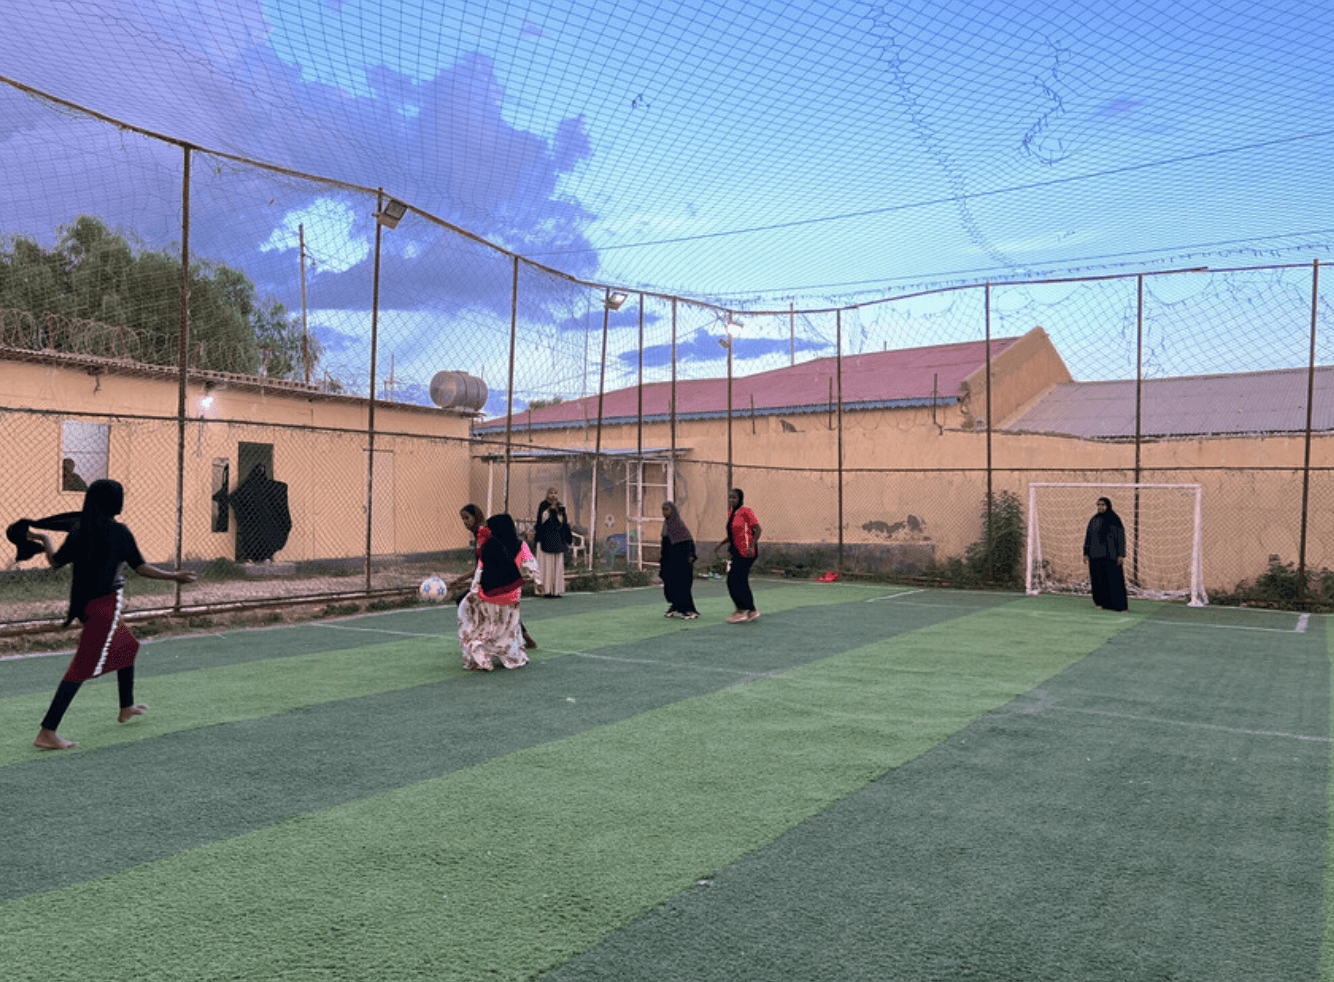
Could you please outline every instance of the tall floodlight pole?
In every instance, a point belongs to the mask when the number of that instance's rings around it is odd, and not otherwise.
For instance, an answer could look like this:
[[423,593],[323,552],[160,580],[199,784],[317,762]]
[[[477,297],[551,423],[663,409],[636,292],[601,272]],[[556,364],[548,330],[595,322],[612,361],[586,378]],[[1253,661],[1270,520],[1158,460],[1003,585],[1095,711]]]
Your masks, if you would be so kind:
[[368,389],[368,453],[366,477],[365,589],[369,592],[372,584],[374,458],[375,450],[375,424],[378,336],[378,319],[383,228],[395,229],[409,208],[405,203],[385,196],[382,187],[377,192],[377,205],[374,216],[376,223],[374,249],[370,352],[370,377]]
[[727,370],[727,419],[726,423],[727,431],[727,463],[726,467],[727,489],[729,494],[734,485],[733,480],[733,350],[734,338],[729,335],[726,340],[727,358],[726,366]]
[[1310,321],[1310,351],[1308,371],[1308,385],[1301,514],[1298,565],[1298,597],[1303,600],[1306,590],[1306,548],[1308,529],[1309,488],[1312,439],[1313,411],[1319,294],[1319,259],[1314,259],[1312,271],[1312,295]]
[[[190,217],[191,148],[188,144],[183,149],[182,200],[182,275],[180,296],[178,354],[178,424],[175,562],[179,569],[183,555],[185,432],[186,425],[189,336],[190,256],[189,249]],[[174,585],[173,607],[179,608],[181,597],[180,582]]]
[[994,548],[992,445],[992,403],[991,394],[992,380],[991,325],[991,285],[988,281],[985,285],[985,342],[986,376],[985,420],[986,428],[986,510],[985,514],[986,532],[985,536],[989,582],[994,582]]
[[606,288],[604,292],[600,375],[598,401],[598,414],[595,441],[595,452],[592,467],[591,505],[588,565],[591,572],[594,565],[593,560],[597,542],[597,497],[605,389],[607,353],[610,311],[620,308],[627,298],[627,294]]
[[671,496],[671,500],[676,501],[675,474],[675,462],[677,438],[676,429],[677,371],[677,300],[674,296],[671,301],[672,319],[671,365],[671,393],[669,407],[670,450],[669,464],[672,472],[669,489]]
[[509,509],[510,474],[512,455],[512,426],[517,329],[517,309],[519,270],[519,258],[517,253],[513,259],[511,321],[507,392],[505,463],[503,479],[503,510],[508,513]]
[[741,323],[737,321],[731,312],[725,312],[726,337],[720,341],[727,348],[727,485],[729,493],[733,486],[733,358],[735,344],[742,329]]
[[837,515],[838,521],[838,538],[837,563],[840,569],[844,566],[844,481],[843,464],[844,460],[843,441],[842,346],[841,309],[836,311],[836,363],[837,385],[837,465],[838,487]]
[[310,385],[310,355],[308,329],[308,319],[306,273],[306,253],[304,235],[304,223],[298,225],[299,233],[300,279],[302,314],[302,354],[304,369],[304,383]]
[[[364,587],[368,593],[372,587],[373,508],[376,387],[378,336],[378,320],[382,235],[382,226],[377,220],[374,243],[370,354],[370,374],[368,390],[368,454],[366,476]],[[382,212],[384,201],[383,188],[377,192],[377,215]]]
[[[1142,480],[1143,361],[1144,285],[1144,276],[1142,272],[1136,276],[1136,307],[1136,387],[1134,483],[1139,484]],[[1140,489],[1136,487],[1133,505],[1133,526],[1131,583],[1139,583],[1139,539],[1141,498]]]

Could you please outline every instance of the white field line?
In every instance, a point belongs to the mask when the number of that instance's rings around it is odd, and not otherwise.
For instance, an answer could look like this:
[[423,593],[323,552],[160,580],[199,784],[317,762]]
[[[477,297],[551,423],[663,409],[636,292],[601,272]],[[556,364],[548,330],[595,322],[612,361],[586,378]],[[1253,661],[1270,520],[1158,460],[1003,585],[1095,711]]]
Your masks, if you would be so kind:
[[634,658],[596,654],[583,651],[565,652],[548,649],[557,653],[573,655],[578,657],[632,664],[654,665],[691,671],[708,671],[739,675],[752,679],[776,676],[777,672],[755,672],[709,665],[685,664],[652,659]]
[[895,594],[871,598],[863,602],[875,602],[885,600],[894,600],[911,595],[925,592],[924,589],[919,588]]
[[1203,623],[1191,623],[1167,621],[1158,621],[1154,624],[1167,627],[1177,627],[1192,630],[1200,628],[1262,632],[1267,633],[1305,633],[1305,624],[1300,622],[1296,628],[1275,628]]
[[333,630],[362,633],[383,634],[406,637],[429,638],[437,638],[448,637],[448,633],[425,633],[398,631],[376,628],[353,627],[344,625],[320,622],[312,622],[308,626]]
[[1135,721],[1202,729],[1243,735],[1276,737],[1307,742],[1318,742],[1329,743],[1334,742],[1334,738],[1322,736],[1314,736],[1278,731],[1263,731],[1205,723],[1176,720],[1085,708],[1067,707],[1046,702],[1038,707],[1039,711],[1053,709],[1069,712],[1109,717]]

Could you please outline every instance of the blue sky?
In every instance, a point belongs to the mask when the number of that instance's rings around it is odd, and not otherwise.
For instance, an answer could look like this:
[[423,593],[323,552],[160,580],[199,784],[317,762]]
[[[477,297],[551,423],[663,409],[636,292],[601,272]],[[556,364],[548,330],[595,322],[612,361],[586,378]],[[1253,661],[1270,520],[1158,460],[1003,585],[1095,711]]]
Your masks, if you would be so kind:
[[[1327,256],[1334,237],[1334,200],[1323,192],[1334,156],[1334,7],[1294,2],[821,2],[383,2],[379,0],[36,0],[10,10],[0,45],[0,75],[117,119],[204,147],[359,186],[381,188],[442,219],[576,278],[715,301],[725,306],[820,306],[928,286],[1067,273]],[[302,223],[313,255],[312,306],[333,353],[354,367],[364,361],[373,203],[363,195],[241,172],[201,171],[192,203],[196,249],[240,265],[294,307],[295,227]],[[8,90],[0,90],[4,231],[51,240],[56,226],[90,209],[154,244],[170,242],[179,223],[178,150],[54,113]],[[429,378],[429,367],[479,367],[494,386],[508,336],[509,267],[413,216],[384,240],[390,263],[384,336],[404,377]],[[558,279],[537,277],[525,285],[524,327],[547,353],[521,368],[524,387],[539,395],[587,374],[581,336],[558,325],[601,320]],[[655,308],[646,322],[651,346],[667,343],[665,311]],[[633,330],[616,328],[615,353]]]

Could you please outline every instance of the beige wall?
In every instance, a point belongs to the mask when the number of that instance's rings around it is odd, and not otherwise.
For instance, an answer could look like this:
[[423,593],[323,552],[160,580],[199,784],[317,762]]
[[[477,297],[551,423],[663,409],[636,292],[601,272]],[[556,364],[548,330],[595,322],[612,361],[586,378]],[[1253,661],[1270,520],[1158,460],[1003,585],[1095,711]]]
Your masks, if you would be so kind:
[[[1037,326],[1006,349],[992,358],[990,371],[991,385],[990,410],[994,426],[1010,418],[1023,407],[1040,397],[1055,386],[1072,380],[1067,368],[1044,330]],[[987,417],[988,370],[985,364],[962,382],[961,413],[974,422]]]
[[[0,404],[12,411],[0,411],[0,494],[10,520],[79,508],[81,494],[60,490],[61,422],[70,413],[89,413],[110,425],[109,475],[127,485],[127,519],[151,562],[174,555],[176,528],[177,387],[170,372],[127,373],[102,364],[51,360],[4,361]],[[183,536],[185,559],[198,560],[235,556],[235,522],[225,534],[210,531],[212,463],[216,457],[230,461],[235,486],[239,442],[272,443],[276,478],[287,483],[295,527],[279,560],[360,557],[366,543],[366,401],[227,380],[214,389],[215,405],[186,425]],[[843,530],[848,545],[927,544],[939,562],[961,555],[981,534],[981,510],[986,487],[987,437],[957,405],[917,408],[844,412]],[[1270,554],[1295,563],[1300,542],[1304,443],[1300,436],[1199,438],[1145,443],[1141,446],[1142,481],[1203,484],[1205,576],[1209,589],[1228,589],[1265,571]],[[466,547],[457,509],[468,500],[486,507],[488,465],[468,455],[468,418],[434,409],[377,403],[377,553],[411,554]],[[837,434],[825,412],[733,418],[735,482],[744,488],[770,542],[835,543],[838,537]],[[1131,481],[1135,462],[1133,444],[995,431],[990,445],[994,489],[1026,498],[1030,480]],[[678,420],[676,501],[704,550],[720,539],[726,511],[727,420]],[[591,471],[586,459],[515,465],[511,472],[510,511],[529,519],[547,486],[558,486],[577,526],[587,529],[591,499]],[[1315,470],[1310,487],[1308,567],[1334,567],[1334,480]],[[625,469],[615,462],[600,474],[598,538],[627,530]],[[592,449],[593,431],[535,430],[524,439],[549,447]],[[604,426],[604,449],[633,449],[640,439],[637,426]],[[650,489],[645,495],[646,541],[657,540],[662,490]],[[643,426],[642,446],[663,449],[672,441],[666,421]],[[1334,467],[1334,435],[1314,440],[1312,467]],[[1021,396],[1037,390],[1056,377],[1047,368],[1024,379]],[[491,472],[493,511],[500,508],[504,467]],[[192,383],[187,404],[197,414],[204,386]],[[1031,398],[993,398],[993,404],[1023,406]]]
[[[844,542],[850,544],[931,543],[937,562],[960,556],[981,535],[987,464],[986,432],[974,430],[957,407],[937,407],[935,423],[930,408],[858,411],[844,413]],[[1204,573],[1208,589],[1229,589],[1264,572],[1271,554],[1296,562],[1300,535],[1303,441],[1300,436],[1187,439],[1143,443],[1141,482],[1203,485]],[[798,432],[786,431],[776,417],[733,420],[735,482],[744,488],[770,542],[837,542],[837,439],[823,413],[783,416]],[[1032,481],[1127,482],[1134,480],[1135,445],[1056,436],[992,433],[993,490],[1013,492],[1025,506]],[[696,539],[707,546],[721,539],[726,509],[726,420],[677,421],[677,441],[684,455],[677,469],[677,502]],[[1334,479],[1314,474],[1310,497],[1307,561],[1310,568],[1334,567]],[[602,485],[598,514],[612,516],[612,532],[626,531],[624,476],[618,471],[615,486]],[[604,426],[602,444],[606,450],[636,447],[636,425]],[[580,429],[535,431],[531,439],[553,447],[579,445]],[[1324,434],[1313,441],[1312,467],[1334,467],[1334,436]],[[669,446],[668,424],[645,424],[643,447]],[[515,466],[511,494],[515,501],[525,494],[526,469]],[[575,521],[587,522],[586,479],[583,493]],[[1091,513],[1098,492],[1092,489],[1079,528]],[[656,514],[656,501],[649,497],[645,514]],[[648,538],[660,535],[660,524],[649,525]],[[544,490],[548,475],[533,482]]]
[[[297,561],[363,556],[366,547],[367,401],[218,377],[212,406],[203,408],[204,384],[190,383],[186,410],[194,417],[185,427],[182,539],[185,560],[235,557],[235,521],[224,534],[211,530],[213,461],[229,460],[231,488],[238,483],[238,443],[272,444],[275,478],[287,484],[293,528],[286,546],[275,559]],[[30,360],[1,362],[5,380],[0,405],[39,412],[3,412],[3,471],[0,477],[5,513],[17,519],[79,508],[83,495],[60,489],[61,423],[66,416],[109,424],[108,476],[124,483],[127,493],[125,516],[149,561],[162,561],[175,555],[178,382],[170,372],[125,369],[103,363]],[[376,403],[376,472],[374,553],[411,554],[465,547],[469,542],[456,517],[469,488],[468,417],[439,409]]]

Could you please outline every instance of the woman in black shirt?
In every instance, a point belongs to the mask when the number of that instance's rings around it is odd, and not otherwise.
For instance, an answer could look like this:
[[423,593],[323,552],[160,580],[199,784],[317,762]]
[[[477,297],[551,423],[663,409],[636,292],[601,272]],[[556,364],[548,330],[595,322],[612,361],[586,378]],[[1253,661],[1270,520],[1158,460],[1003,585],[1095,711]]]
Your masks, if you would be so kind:
[[122,510],[124,493],[119,482],[103,479],[89,485],[77,525],[56,550],[48,533],[29,529],[28,538],[41,544],[51,567],[73,564],[73,580],[67,625],[76,618],[83,622],[78,648],[40,726],[35,746],[42,749],[66,749],[77,745],[56,733],[64,714],[83,682],[114,670],[117,674],[120,704],[119,721],[123,723],[146,711],[146,706],[133,703],[133,667],[139,644],[122,621],[124,576],[120,567],[125,563],[142,576],[185,584],[196,581],[196,574],[182,570],[166,571],[145,563],[130,528],[114,519]]

